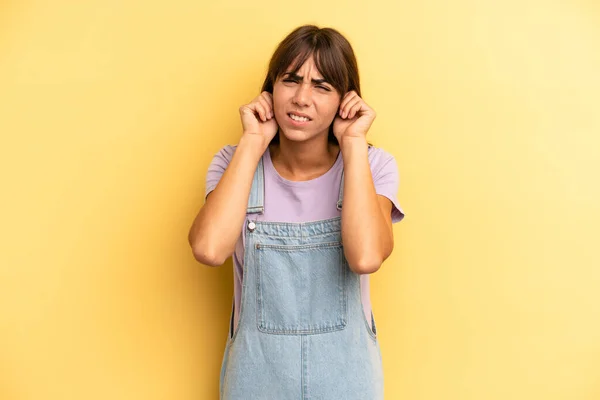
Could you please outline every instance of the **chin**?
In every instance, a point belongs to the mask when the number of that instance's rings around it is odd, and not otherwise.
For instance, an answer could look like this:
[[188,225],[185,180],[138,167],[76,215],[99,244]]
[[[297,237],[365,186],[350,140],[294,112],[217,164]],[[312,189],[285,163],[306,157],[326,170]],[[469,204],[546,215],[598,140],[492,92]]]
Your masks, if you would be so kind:
[[279,131],[280,135],[284,135],[287,140],[295,142],[302,142],[318,138],[322,135],[326,137],[328,136],[329,128],[325,129],[322,133],[316,132],[314,130],[310,130],[298,129],[293,127],[289,127],[284,129],[280,127]]
[[288,140],[298,142],[305,141],[314,137],[315,137],[315,134],[312,134],[308,132],[302,130],[292,129],[288,129],[284,131],[280,129],[280,134],[284,136]]

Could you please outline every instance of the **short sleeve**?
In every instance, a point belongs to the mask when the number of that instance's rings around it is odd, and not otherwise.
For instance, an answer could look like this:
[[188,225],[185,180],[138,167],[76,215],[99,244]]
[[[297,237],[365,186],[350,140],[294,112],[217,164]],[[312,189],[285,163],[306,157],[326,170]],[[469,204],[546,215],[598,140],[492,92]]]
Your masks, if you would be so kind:
[[215,189],[231,160],[237,146],[228,145],[222,148],[213,158],[208,168],[206,177],[206,181],[205,198]]
[[382,149],[374,147],[369,147],[369,160],[375,188],[377,194],[384,196],[390,200],[393,204],[392,213],[392,223],[400,222],[404,218],[405,214],[398,201],[397,196],[399,185],[399,173],[396,161],[394,157]]

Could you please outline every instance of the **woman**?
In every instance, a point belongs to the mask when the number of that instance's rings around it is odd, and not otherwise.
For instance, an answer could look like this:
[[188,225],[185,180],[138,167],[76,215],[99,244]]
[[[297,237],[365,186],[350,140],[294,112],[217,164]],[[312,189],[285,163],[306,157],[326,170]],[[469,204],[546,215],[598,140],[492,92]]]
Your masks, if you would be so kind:
[[369,274],[377,271],[393,249],[392,223],[402,220],[404,214],[397,202],[398,173],[394,157],[368,144],[366,136],[376,114],[361,97],[357,64],[351,45],[337,30],[307,25],[295,29],[279,45],[272,57],[261,94],[240,109],[243,133],[237,146],[226,146],[213,159],[207,174],[206,202],[191,227],[189,238],[195,258],[204,265],[219,266],[231,255],[234,265],[234,296],[230,330],[223,360],[220,381],[221,399],[383,399],[383,380],[380,350],[369,297]]

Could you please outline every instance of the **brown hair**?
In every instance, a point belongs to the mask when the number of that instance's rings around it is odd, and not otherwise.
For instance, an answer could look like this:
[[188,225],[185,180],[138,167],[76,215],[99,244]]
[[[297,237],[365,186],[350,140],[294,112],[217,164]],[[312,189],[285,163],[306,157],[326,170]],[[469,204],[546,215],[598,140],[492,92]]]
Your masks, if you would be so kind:
[[[282,40],[275,51],[270,61],[267,74],[261,90],[273,93],[273,87],[275,82],[295,60],[291,72],[296,73],[310,56],[314,55],[315,64],[322,75],[337,91],[342,98],[348,91],[355,91],[361,97],[359,74],[355,54],[349,42],[343,35],[333,28],[320,28],[314,25],[304,25],[295,29]],[[329,128],[329,141],[337,144],[337,140],[333,134],[333,122]],[[272,141],[279,142],[279,131]]]

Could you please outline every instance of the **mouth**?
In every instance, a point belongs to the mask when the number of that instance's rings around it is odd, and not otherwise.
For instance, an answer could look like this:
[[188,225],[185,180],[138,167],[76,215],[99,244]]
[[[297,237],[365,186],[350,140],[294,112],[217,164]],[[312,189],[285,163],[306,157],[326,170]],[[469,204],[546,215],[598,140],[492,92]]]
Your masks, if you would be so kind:
[[295,125],[304,125],[311,121],[311,119],[307,117],[298,115],[294,113],[287,113],[288,117],[291,122]]

